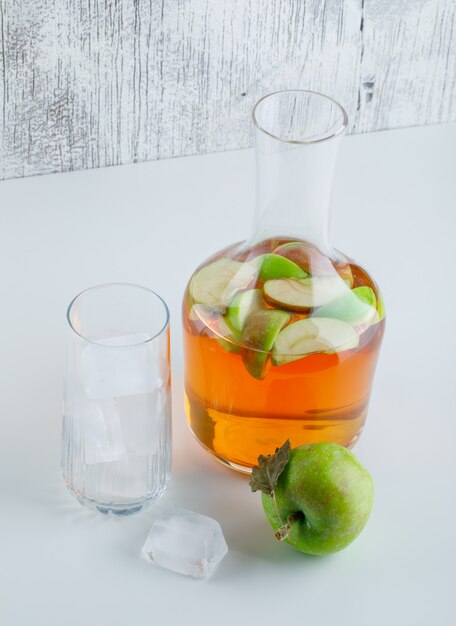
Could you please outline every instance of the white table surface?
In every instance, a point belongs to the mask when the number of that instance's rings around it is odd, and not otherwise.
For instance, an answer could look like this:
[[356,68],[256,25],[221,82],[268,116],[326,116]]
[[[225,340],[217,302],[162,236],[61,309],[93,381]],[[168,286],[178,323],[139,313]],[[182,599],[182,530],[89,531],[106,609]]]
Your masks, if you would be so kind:
[[[182,397],[182,364],[180,301],[187,279],[196,265],[215,250],[248,235],[253,206],[253,152],[243,151],[3,182],[0,186],[0,625],[5,626],[47,626],[189,624],[226,626],[268,623],[315,625],[449,625],[454,619],[456,520],[455,424],[456,224],[456,124],[347,137],[341,152],[334,193],[333,238],[335,245],[366,266],[381,284],[389,316],[367,426],[355,450],[375,478],[376,500],[370,522],[358,540],[342,553],[322,558],[307,557],[275,541],[262,511],[259,494],[251,494],[246,479],[225,469],[200,449],[185,425]],[[230,550],[213,579],[202,583],[151,566],[138,556],[152,519],[152,509],[126,519],[104,518],[84,509],[66,492],[59,469],[61,398],[66,330],[65,310],[72,296],[90,285],[112,281],[129,281],[152,287],[168,301],[172,316],[174,457],[172,482],[162,501],[177,504],[213,516],[221,522]]]

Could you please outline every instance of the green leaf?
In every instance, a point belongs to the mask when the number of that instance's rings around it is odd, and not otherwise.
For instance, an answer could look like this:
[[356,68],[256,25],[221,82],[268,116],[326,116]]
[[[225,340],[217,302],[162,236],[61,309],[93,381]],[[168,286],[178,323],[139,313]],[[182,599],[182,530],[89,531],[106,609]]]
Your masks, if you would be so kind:
[[252,492],[261,491],[270,496],[272,495],[276,486],[279,477],[288,462],[290,453],[291,445],[289,439],[279,448],[277,448],[274,454],[265,456],[261,455],[258,458],[258,466],[253,467],[250,481],[249,482]]

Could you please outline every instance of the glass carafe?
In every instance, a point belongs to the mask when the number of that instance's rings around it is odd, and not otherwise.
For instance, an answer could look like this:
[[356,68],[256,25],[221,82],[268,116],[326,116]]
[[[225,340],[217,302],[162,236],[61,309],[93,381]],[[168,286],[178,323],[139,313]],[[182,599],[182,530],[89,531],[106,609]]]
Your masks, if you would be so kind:
[[293,446],[320,441],[331,441],[349,447],[354,445],[364,426],[375,369],[384,330],[384,310],[380,292],[372,277],[357,263],[332,247],[328,237],[331,188],[338,146],[347,126],[347,115],[341,106],[330,98],[310,91],[294,90],[270,94],[259,101],[253,111],[257,173],[256,211],[249,239],[218,252],[197,268],[187,286],[183,303],[185,366],[185,397],[187,420],[195,436],[208,451],[230,467],[247,472],[256,464],[258,455],[271,453],[288,438]]

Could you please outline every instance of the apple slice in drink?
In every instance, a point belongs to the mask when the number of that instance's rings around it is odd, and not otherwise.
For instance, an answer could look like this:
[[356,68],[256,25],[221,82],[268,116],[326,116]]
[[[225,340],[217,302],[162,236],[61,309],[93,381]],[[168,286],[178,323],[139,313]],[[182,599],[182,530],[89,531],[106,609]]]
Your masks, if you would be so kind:
[[240,353],[240,336],[226,321],[220,310],[201,304],[196,304],[191,307],[187,318],[194,323],[199,321],[198,330],[198,334],[206,334],[203,329],[209,329],[213,334],[218,343],[226,350],[233,353]]
[[193,304],[188,313],[188,319],[193,322],[201,321],[205,326],[210,326],[212,320],[214,320],[220,313],[220,309],[212,307],[202,304]]
[[243,263],[227,258],[221,258],[203,267],[195,273],[190,282],[190,293],[193,299],[194,303],[203,304],[210,306],[223,308],[227,306],[237,291],[245,289],[255,282],[259,270],[249,263]]
[[234,331],[226,322],[223,316],[220,316],[212,327],[212,329],[217,336],[216,339],[220,346],[225,350],[231,353],[238,354],[241,352],[240,337],[238,333]]
[[300,280],[292,279],[279,279],[267,281],[263,287],[263,293],[265,298],[270,304],[293,311],[302,312],[307,312],[312,309],[323,305],[350,290],[347,285],[336,273],[335,275],[318,278],[317,277]]
[[272,354],[272,365],[282,365],[300,359],[304,356],[314,353],[332,353],[345,351],[358,347],[359,343],[358,333],[352,326],[341,320],[329,318],[306,318],[291,324],[280,332],[275,341]]
[[320,307],[313,313],[312,317],[335,318],[344,321],[353,326],[360,326],[370,324],[375,318],[377,311],[377,301],[373,289],[367,286],[361,286],[347,292]]
[[250,290],[239,292],[233,298],[227,310],[227,321],[236,331],[242,331],[247,318],[250,314],[263,308],[263,300],[260,289],[251,289]]
[[350,288],[353,286],[353,277],[350,266],[347,262],[338,263],[333,261],[314,246],[306,242],[289,242],[278,246],[273,253],[282,256],[292,261],[309,274],[313,276],[329,276],[336,271],[344,281],[345,280]]
[[269,354],[279,333],[289,321],[291,316],[287,313],[283,311],[271,310],[263,310],[252,313],[248,317],[243,328],[242,339],[243,343],[250,347],[244,347],[241,352],[244,363],[247,369],[252,376],[260,380],[264,378]]
[[275,249],[274,253],[292,261],[308,273],[314,275],[324,275],[331,271],[332,264],[328,257],[320,252],[316,247],[308,243],[295,241],[297,242],[289,242],[282,244]]
[[262,281],[279,278],[291,278],[302,279],[307,277],[308,273],[291,260],[278,254],[269,253],[258,256],[249,262],[257,268],[258,268],[259,272],[258,278]]
[[384,301],[382,296],[380,292],[378,290],[377,299],[377,308],[378,320],[376,321],[380,321],[384,319],[385,315],[385,310]]

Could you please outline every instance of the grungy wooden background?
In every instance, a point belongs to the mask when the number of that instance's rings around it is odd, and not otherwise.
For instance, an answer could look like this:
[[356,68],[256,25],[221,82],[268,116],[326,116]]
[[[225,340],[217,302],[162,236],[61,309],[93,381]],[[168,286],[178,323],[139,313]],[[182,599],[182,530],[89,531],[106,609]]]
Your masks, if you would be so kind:
[[251,140],[249,121],[251,106],[261,95],[279,88],[299,87],[319,90],[338,99],[349,110],[351,132],[368,132],[383,129],[456,120],[456,0],[0,0],[0,179],[247,147]]

